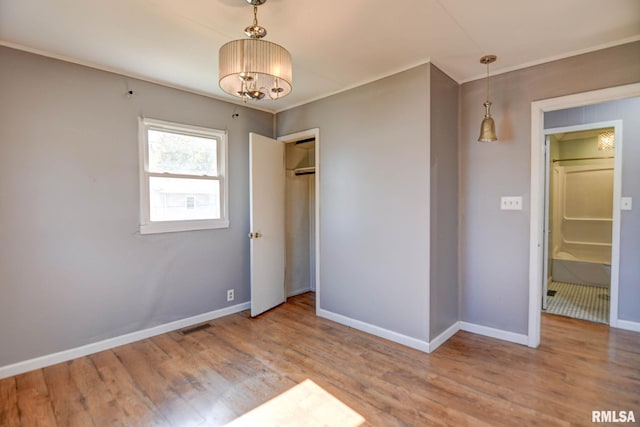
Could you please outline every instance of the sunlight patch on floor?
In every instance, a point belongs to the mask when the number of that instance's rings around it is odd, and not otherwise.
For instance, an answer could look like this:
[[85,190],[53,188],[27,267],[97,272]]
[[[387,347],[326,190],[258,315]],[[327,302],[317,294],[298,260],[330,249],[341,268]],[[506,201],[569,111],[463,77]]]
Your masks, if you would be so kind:
[[270,427],[275,426],[298,426],[313,427],[317,426],[332,427],[357,427],[364,423],[364,418],[311,380],[308,379],[238,418],[225,426],[229,427],[250,426]]

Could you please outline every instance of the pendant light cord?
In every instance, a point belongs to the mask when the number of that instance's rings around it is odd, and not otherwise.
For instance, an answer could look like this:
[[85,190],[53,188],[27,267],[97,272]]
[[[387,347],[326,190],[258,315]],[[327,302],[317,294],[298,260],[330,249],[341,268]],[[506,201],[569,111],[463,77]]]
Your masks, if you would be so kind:
[[486,101],[489,102],[489,92],[490,88],[489,69],[489,63],[486,64],[487,82],[486,81],[487,90]]

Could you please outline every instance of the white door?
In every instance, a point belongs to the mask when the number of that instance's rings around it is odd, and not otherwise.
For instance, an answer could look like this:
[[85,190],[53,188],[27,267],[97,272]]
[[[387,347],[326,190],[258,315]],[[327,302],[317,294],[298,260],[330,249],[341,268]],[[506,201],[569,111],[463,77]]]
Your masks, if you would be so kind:
[[285,185],[284,144],[273,139],[250,132],[250,247],[251,315],[254,317],[284,302],[285,298]]

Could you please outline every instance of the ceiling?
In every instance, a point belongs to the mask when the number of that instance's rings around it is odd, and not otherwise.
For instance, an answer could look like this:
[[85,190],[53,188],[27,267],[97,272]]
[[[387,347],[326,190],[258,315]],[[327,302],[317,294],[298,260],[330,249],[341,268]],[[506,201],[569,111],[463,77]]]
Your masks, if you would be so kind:
[[[268,29],[267,40],[283,45],[293,56],[293,92],[285,98],[275,101],[259,101],[249,106],[275,112],[280,111],[324,97],[430,61],[460,83],[482,77],[486,70],[478,60],[483,54],[494,53],[499,60],[490,67],[493,74],[640,39],[640,1],[636,0],[397,0],[390,2],[363,0],[325,0],[321,1],[269,0],[258,11],[259,23]],[[244,0],[0,0],[0,44],[46,55],[159,83],[226,100],[237,100],[224,94],[217,86],[218,48],[231,40],[245,37],[244,28],[253,22],[252,7]]]

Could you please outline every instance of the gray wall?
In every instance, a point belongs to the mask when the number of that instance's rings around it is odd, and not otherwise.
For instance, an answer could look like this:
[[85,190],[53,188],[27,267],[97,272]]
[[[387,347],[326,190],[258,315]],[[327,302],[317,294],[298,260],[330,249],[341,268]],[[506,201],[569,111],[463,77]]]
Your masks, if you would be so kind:
[[321,262],[320,305],[322,309],[422,340],[428,340],[429,224],[429,65],[424,65],[372,83],[302,106],[277,114],[277,134],[283,135],[316,127],[320,128],[320,250]]
[[[227,288],[235,288],[236,304],[249,301],[248,240],[248,132],[273,134],[273,115],[125,77],[5,48],[0,49],[0,242],[0,366],[83,345],[228,306],[225,296]],[[229,130],[230,228],[226,229],[141,236],[138,232],[139,215],[137,118],[141,116]],[[127,89],[135,91],[131,99],[124,96]],[[237,108],[239,118],[230,118]]]
[[[544,64],[492,77],[491,91],[492,111],[497,124],[498,143],[477,143],[485,96],[485,80],[480,80],[464,84],[461,89],[460,168],[460,188],[461,316],[464,321],[521,334],[527,334],[528,319],[529,265],[530,105],[532,101],[636,82],[640,81],[640,41],[629,44]],[[521,211],[499,211],[499,197],[506,195],[522,195],[525,208]]]
[[640,213],[640,169],[638,165],[640,161],[640,97],[627,99],[588,106],[545,113],[544,122],[545,128],[551,128],[584,124],[604,121],[623,120],[622,171],[622,197],[633,197],[635,203],[634,210],[621,212],[619,298],[618,315],[619,319],[640,322]]
[[459,320],[458,251],[458,84],[435,66],[431,66],[431,135],[430,139],[431,161],[431,183],[430,187],[431,207],[430,225],[431,229],[430,298],[430,339],[433,339]]

